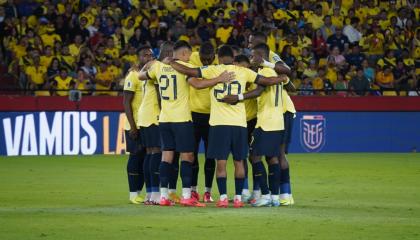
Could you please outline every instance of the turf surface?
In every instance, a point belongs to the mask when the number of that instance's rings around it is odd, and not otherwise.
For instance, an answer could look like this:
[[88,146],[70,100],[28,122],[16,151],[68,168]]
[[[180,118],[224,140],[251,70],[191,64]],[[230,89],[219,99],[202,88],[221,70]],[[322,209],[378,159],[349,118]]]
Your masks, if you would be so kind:
[[[0,157],[0,239],[181,239],[353,239],[420,239],[420,154],[294,154],[290,156],[291,163],[294,197],[297,205],[291,207],[271,208],[217,209],[213,205],[203,209],[178,207],[136,206],[127,204],[128,197],[125,170],[125,156],[30,157]],[[233,190],[232,174],[230,174],[228,192],[232,194]],[[205,181],[200,171],[200,184]]]

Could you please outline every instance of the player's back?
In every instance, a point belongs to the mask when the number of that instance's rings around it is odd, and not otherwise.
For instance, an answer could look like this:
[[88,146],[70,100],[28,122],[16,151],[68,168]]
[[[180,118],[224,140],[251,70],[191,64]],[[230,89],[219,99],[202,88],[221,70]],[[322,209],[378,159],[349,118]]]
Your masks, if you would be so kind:
[[138,125],[141,127],[148,127],[153,124],[157,125],[159,119],[160,109],[158,101],[158,97],[155,86],[155,81],[153,80],[148,80],[150,81],[145,81],[142,83],[143,99],[143,100],[138,111]]
[[[265,89],[261,95],[257,100],[258,104],[257,123],[256,128],[261,127],[265,131],[275,131],[284,129],[283,110],[282,95],[282,91],[283,85],[280,83],[274,85],[265,87]],[[267,68],[263,68],[258,71],[259,74],[265,77],[274,77],[278,75],[273,69]]]
[[[189,85],[187,81],[187,76],[176,71],[171,66],[158,61],[156,61],[151,67],[148,72],[149,77],[156,80],[158,82],[162,107],[159,119],[160,122],[184,122],[191,121],[191,113],[189,103]],[[178,61],[180,63],[189,66],[192,66],[184,62]]]
[[213,78],[219,76],[223,71],[233,72],[235,75],[235,80],[228,83],[220,83],[211,88],[210,97],[211,95],[211,105],[210,124],[211,126],[220,125],[229,125],[246,127],[246,114],[244,102],[240,102],[236,105],[232,105],[222,102],[222,99],[227,95],[236,95],[245,93],[247,83],[254,83],[257,77],[257,73],[249,69],[234,65],[228,65],[220,64],[222,65],[210,66],[201,67],[201,73],[204,78]]

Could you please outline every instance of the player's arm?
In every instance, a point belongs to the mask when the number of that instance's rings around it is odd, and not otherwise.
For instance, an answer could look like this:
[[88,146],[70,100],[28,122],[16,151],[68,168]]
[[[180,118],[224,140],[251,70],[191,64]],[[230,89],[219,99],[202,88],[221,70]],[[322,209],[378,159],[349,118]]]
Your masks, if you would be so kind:
[[149,70],[156,61],[157,60],[153,60],[151,61],[150,61],[144,65],[142,69],[140,70],[138,78],[142,81],[149,80],[153,78],[153,76],[150,76],[148,72]]
[[264,60],[263,61],[261,65],[263,65],[262,66],[270,68],[275,70],[277,74],[281,75],[282,74],[286,74],[284,75],[290,76],[291,74],[291,68],[285,63],[281,60],[276,62],[277,63],[272,63],[268,61]]
[[258,75],[255,81],[256,84],[266,86],[270,86],[284,82],[287,82],[288,80],[287,76],[283,74],[275,77],[265,77],[261,75]]
[[123,95],[123,100],[124,110],[127,118],[130,125],[130,129],[129,134],[133,139],[136,139],[137,137],[137,128],[134,120],[133,113],[132,109],[131,104],[134,98],[134,92],[130,91],[124,90]]
[[[177,71],[183,74],[191,77],[200,78],[201,76],[201,72],[199,68],[191,68],[177,62],[173,59],[171,60],[169,60],[168,64],[169,64]],[[165,64],[165,61],[164,62]]]
[[234,105],[235,104],[242,100],[256,98],[260,96],[265,89],[265,86],[257,85],[257,88],[245,93],[246,94],[232,95],[226,95],[222,100],[223,102]]
[[288,92],[296,92],[296,88],[292,81],[289,80],[286,84],[285,82],[284,89]]
[[197,89],[202,89],[206,88],[211,87],[219,83],[225,83],[234,80],[235,76],[236,75],[232,72],[229,72],[225,71],[218,76],[218,77],[210,79],[203,80],[195,77],[191,77],[188,79],[188,83],[192,86]]

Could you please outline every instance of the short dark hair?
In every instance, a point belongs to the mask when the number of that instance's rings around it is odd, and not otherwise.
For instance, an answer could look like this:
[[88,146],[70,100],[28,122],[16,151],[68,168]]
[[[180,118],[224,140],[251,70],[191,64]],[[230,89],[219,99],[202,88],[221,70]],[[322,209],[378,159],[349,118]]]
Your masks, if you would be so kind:
[[246,55],[242,54],[239,55],[238,55],[234,58],[234,62],[240,63],[245,62],[249,64],[250,64],[250,60],[249,59]]
[[151,50],[152,49],[150,45],[146,44],[147,45],[140,45],[137,51],[137,53],[140,53],[141,51],[150,49]]
[[252,33],[253,37],[256,38],[260,38],[264,40],[265,43],[267,41],[267,37],[266,34],[262,33],[264,32],[257,31],[257,32]]
[[233,50],[230,46],[226,45],[222,45],[218,50],[218,55],[219,59],[221,57],[229,57],[233,58],[234,56]]
[[264,52],[264,57],[265,57],[269,56],[270,50],[269,46],[265,43],[260,43],[253,47],[253,50],[260,50]]
[[174,51],[178,50],[182,48],[186,48],[190,50],[192,50],[192,48],[189,43],[184,40],[177,40],[179,41],[175,42],[173,49]]
[[211,43],[207,41],[207,42],[202,43],[200,47],[199,54],[202,55],[214,55],[215,51],[215,50],[213,46]]

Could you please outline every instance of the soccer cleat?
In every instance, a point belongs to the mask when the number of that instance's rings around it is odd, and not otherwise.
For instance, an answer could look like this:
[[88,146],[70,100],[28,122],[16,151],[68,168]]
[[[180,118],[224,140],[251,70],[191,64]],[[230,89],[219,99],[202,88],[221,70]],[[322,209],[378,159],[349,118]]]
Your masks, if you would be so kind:
[[240,208],[244,207],[244,203],[241,201],[237,199],[235,199],[233,204],[234,208]]
[[208,202],[214,202],[214,201],[211,196],[211,193],[209,192],[205,192],[203,196],[203,202],[207,203]]
[[229,203],[228,204],[228,200],[227,198],[223,200],[219,200],[216,205],[216,207],[221,208],[227,208]]
[[184,206],[199,207],[206,207],[206,205],[197,201],[195,198],[192,197],[187,199],[182,198],[180,201],[180,204]]
[[254,197],[250,194],[249,193],[245,194],[242,194],[241,198],[243,201],[244,202],[248,202],[249,203],[251,198]]
[[289,197],[282,199],[280,199],[280,204],[283,206],[290,206],[294,204],[294,200],[292,196],[289,196]]
[[195,191],[191,191],[191,198],[197,199],[195,200],[198,201],[200,200],[200,194],[199,196],[198,192]]
[[[174,203],[168,199],[164,198],[161,198],[159,204],[161,206],[174,206]],[[153,203],[150,205],[154,205]]]
[[271,206],[271,199],[265,198],[266,197],[262,197],[260,198],[253,203],[252,206],[257,207],[267,207]]
[[170,200],[175,203],[179,203],[180,201],[180,199],[175,192],[171,192],[170,194],[169,192],[169,200]]
[[279,207],[281,205],[279,200],[272,200],[271,205],[271,206],[275,207]]
[[144,198],[139,195],[135,198],[135,201],[140,203],[144,203]]
[[135,198],[133,199],[129,199],[129,203],[132,204],[136,204],[137,205],[142,203],[138,202],[137,202]]

